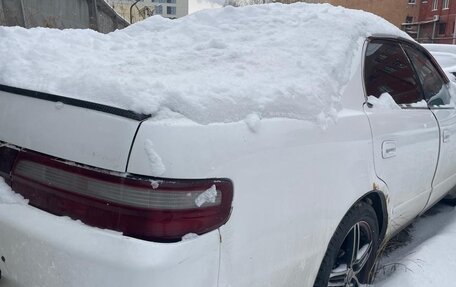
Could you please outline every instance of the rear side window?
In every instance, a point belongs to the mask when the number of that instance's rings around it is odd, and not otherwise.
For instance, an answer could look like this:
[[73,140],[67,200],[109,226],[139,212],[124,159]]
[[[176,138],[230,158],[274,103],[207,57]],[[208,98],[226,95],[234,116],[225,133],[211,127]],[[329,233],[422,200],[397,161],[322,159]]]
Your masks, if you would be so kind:
[[444,81],[441,77],[438,71],[433,64],[426,55],[422,52],[411,46],[404,44],[403,47],[413,64],[420,81],[423,88],[424,96],[430,106],[434,106],[445,105],[450,103],[450,96]]
[[394,42],[374,40],[369,43],[367,48],[365,62],[365,84],[367,95],[379,98],[382,94],[386,93],[390,94],[397,104],[402,105],[412,104],[422,101],[423,99],[419,83],[408,59],[400,45]]

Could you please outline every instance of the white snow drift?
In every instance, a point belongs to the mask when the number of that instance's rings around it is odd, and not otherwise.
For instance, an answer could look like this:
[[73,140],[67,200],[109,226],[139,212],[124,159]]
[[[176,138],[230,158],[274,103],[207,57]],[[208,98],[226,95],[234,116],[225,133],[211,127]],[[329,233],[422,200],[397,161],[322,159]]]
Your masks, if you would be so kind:
[[61,30],[41,28],[27,29],[16,27],[0,27],[0,84],[15,86],[101,103],[145,113],[156,114],[165,111],[167,116],[178,114],[200,123],[240,121],[253,113],[262,118],[281,117],[315,120],[320,120],[322,115],[334,118],[337,114],[340,98],[358,60],[353,57],[362,46],[363,39],[373,33],[385,33],[408,37],[390,23],[372,14],[324,4],[298,4],[290,5],[272,4],[237,8],[231,7],[202,11],[177,20],[170,20],[157,16],[109,34],[102,34],[89,30]]

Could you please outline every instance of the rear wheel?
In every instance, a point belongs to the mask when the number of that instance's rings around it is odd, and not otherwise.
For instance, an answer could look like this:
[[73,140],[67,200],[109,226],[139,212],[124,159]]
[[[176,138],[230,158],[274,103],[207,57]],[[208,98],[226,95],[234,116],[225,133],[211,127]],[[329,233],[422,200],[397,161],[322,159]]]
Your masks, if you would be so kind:
[[366,203],[361,202],[348,212],[338,227],[329,244],[315,282],[314,287],[327,287],[331,286],[352,287],[356,287],[370,283],[372,276],[371,272],[375,262],[379,240],[379,228],[376,214],[373,208]]

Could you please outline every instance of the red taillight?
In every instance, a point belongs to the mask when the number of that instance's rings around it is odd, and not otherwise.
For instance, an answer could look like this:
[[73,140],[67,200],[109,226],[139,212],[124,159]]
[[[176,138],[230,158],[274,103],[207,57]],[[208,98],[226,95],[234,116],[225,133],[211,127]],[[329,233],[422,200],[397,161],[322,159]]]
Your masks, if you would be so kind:
[[41,155],[29,152],[20,152],[16,160],[12,173],[12,189],[28,199],[30,204],[53,214],[67,216],[81,221],[92,226],[120,231],[125,235],[137,238],[162,242],[179,240],[186,234],[191,233],[202,234],[215,229],[226,223],[230,214],[233,195],[233,186],[231,181],[227,179],[211,179],[193,180],[155,179],[147,177],[126,175],[122,176],[69,164]]

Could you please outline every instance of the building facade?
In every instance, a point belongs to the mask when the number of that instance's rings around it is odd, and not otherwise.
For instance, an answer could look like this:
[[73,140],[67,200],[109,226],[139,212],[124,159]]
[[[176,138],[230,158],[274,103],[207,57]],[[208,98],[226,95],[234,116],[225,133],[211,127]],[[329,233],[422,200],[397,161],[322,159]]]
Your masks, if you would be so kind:
[[358,9],[370,12],[384,18],[396,26],[402,28],[404,23],[418,21],[419,17],[421,0],[327,0],[323,1],[337,6],[339,5],[347,8]]
[[132,23],[140,21],[145,19],[153,15],[160,15],[164,17],[173,19],[178,18],[184,16],[188,14],[188,0],[144,0],[139,2],[132,6],[136,1],[128,0],[108,0],[108,3],[112,6],[115,11],[125,19]]
[[421,0],[420,12],[418,21],[408,25],[407,30],[411,29],[411,26],[417,32],[415,37],[419,42],[428,43],[438,43],[455,44],[456,33],[455,29],[456,15],[456,0]]
[[420,2],[423,0],[277,0],[275,1],[288,4],[296,2],[319,3],[329,3],[336,6],[341,6],[346,8],[363,10],[375,14],[384,18],[398,27],[402,29],[404,23],[409,22],[414,22],[418,21],[420,10]]

